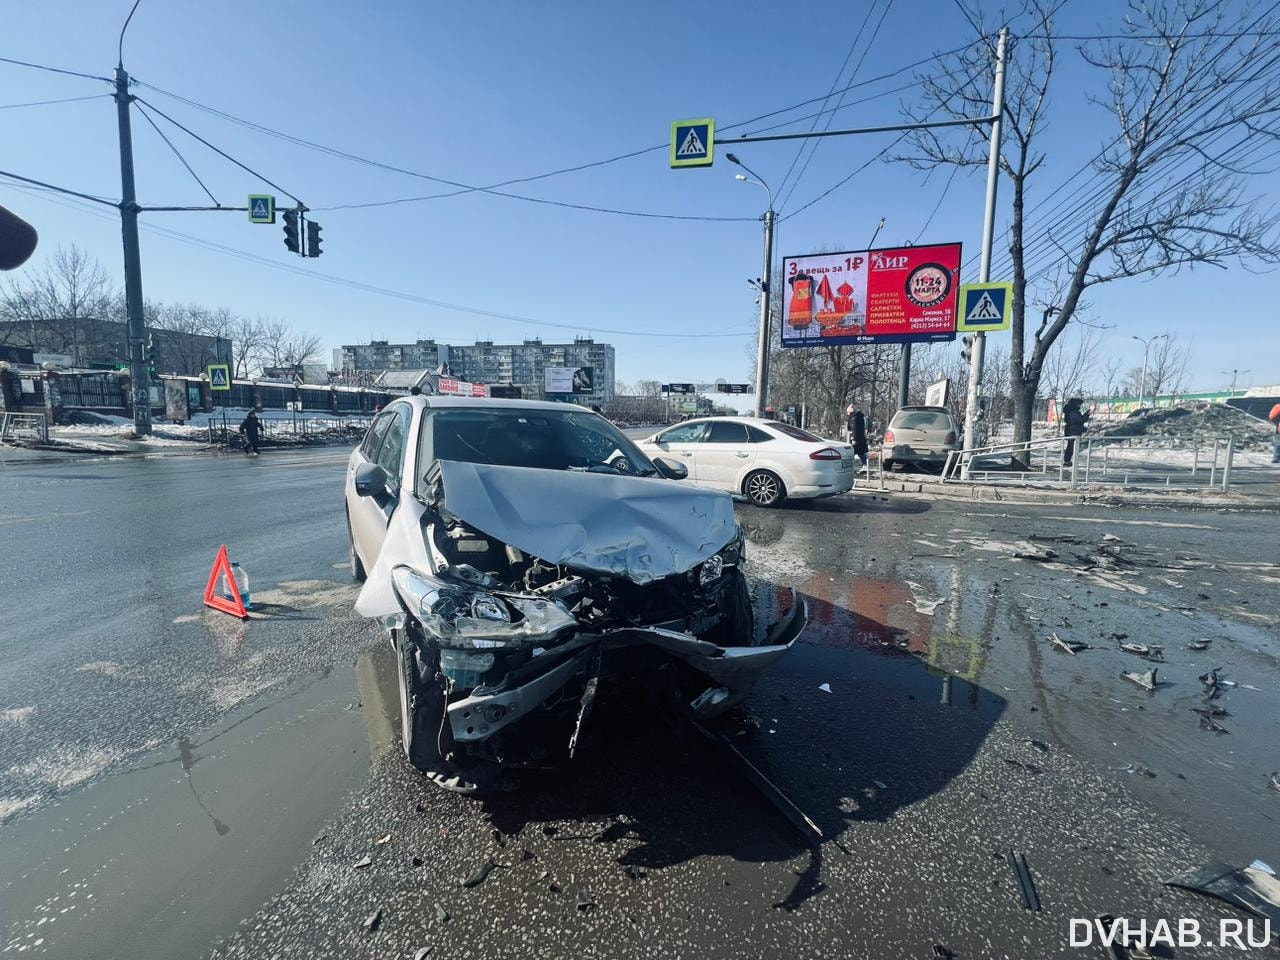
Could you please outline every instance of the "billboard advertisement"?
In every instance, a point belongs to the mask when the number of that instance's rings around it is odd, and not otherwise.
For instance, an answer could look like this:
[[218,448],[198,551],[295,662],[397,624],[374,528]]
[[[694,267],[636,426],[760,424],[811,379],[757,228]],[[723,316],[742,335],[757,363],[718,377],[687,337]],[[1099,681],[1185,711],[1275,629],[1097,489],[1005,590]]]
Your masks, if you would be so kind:
[[828,345],[954,341],[956,336],[957,293],[960,282],[961,243],[943,244],[783,257],[782,325],[782,347],[802,347]]
[[592,393],[594,389],[594,367],[545,367],[544,372],[544,392],[550,394]]

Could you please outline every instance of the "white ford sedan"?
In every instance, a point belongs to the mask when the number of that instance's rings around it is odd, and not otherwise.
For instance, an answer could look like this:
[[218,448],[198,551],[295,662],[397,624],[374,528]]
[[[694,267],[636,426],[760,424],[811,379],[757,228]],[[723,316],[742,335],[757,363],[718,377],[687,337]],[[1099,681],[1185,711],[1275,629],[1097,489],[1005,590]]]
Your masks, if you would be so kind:
[[661,456],[685,464],[692,482],[742,495],[761,506],[775,506],[787,498],[816,498],[845,493],[853,487],[855,472],[854,448],[843,442],[826,440],[797,427],[767,418],[714,417],[685,421],[637,443],[648,456]]

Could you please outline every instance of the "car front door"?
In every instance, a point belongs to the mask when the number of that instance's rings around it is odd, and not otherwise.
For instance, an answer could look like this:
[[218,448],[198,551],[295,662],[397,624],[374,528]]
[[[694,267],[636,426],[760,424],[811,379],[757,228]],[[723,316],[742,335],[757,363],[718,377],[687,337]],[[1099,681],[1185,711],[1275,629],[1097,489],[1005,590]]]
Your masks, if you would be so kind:
[[705,438],[696,452],[693,479],[699,484],[734,492],[739,492],[740,480],[755,458],[755,448],[749,441],[746,425],[735,421],[712,421]]
[[412,410],[406,405],[399,405],[383,412],[375,423],[366,442],[369,446],[368,451],[362,444],[359,468],[367,464],[377,467],[383,475],[383,487],[375,496],[355,497],[350,505],[352,533],[366,571],[375,563],[385,537],[387,524],[400,495],[401,471]]
[[656,450],[646,450],[650,455],[663,456],[685,465],[691,481],[695,478],[695,469],[696,455],[702,448],[702,441],[706,434],[708,426],[708,421],[697,421],[680,424],[659,434],[655,440]]

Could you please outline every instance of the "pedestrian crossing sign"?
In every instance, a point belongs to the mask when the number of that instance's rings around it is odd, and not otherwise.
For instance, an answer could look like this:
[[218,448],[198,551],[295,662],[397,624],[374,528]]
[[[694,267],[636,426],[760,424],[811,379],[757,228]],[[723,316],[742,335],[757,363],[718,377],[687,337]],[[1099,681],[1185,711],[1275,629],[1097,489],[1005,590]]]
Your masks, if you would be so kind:
[[673,122],[671,132],[670,163],[671,168],[698,166],[709,166],[713,165],[715,124],[714,118],[703,118]]
[[957,331],[980,331],[987,332],[1007,329],[1011,326],[1012,303],[1012,282],[964,284],[960,288],[960,308],[957,320]]
[[208,376],[211,390],[218,391],[230,391],[231,387],[231,381],[229,365],[223,364],[212,364],[208,366]]
[[275,197],[271,195],[249,195],[248,202],[249,219],[252,223],[275,224]]

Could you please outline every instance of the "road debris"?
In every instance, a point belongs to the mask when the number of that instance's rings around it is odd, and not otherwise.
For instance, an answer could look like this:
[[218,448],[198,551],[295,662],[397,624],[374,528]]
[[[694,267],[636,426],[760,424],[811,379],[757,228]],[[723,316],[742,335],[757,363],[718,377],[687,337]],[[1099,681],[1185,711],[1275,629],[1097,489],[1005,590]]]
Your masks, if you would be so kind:
[[1188,643],[1188,649],[1195,651],[1199,651],[1208,650],[1211,640],[1207,638],[1202,638]]
[[1215,719],[1211,716],[1202,715],[1199,722],[1199,725],[1201,729],[1218,734],[1227,734],[1231,732],[1223,726]]
[[933,943],[932,948],[933,956],[939,960],[955,960],[957,955],[952,951],[943,945],[938,943]]
[[1269,784],[1271,788],[1277,791],[1280,791],[1280,772],[1273,772],[1269,779]]
[[624,870],[629,877],[633,880],[639,880],[645,877],[646,875],[642,868],[635,864],[624,864]]
[[1149,660],[1159,662],[1164,662],[1163,649],[1159,646],[1133,642],[1119,642],[1119,648],[1124,652],[1137,655]]
[[878,780],[873,780],[873,785],[881,790],[886,790],[888,789],[886,784]]
[[1089,645],[1083,642],[1063,640],[1056,632],[1050,634],[1049,639],[1052,644],[1057,648],[1073,656],[1083,650],[1089,649]]
[[1031,738],[1025,738],[1025,742],[1034,748],[1046,753],[1050,752],[1050,748],[1048,744],[1039,740]]
[[488,858],[474,869],[462,883],[462,887],[471,888],[480,885],[498,865],[492,858]]
[[381,908],[379,908],[365,920],[363,926],[365,932],[370,933],[374,932],[380,924],[383,912]]
[[366,855],[352,865],[356,869],[360,869],[368,867],[372,864],[372,858],[368,855]]
[[437,923],[443,924],[447,922],[451,919],[450,913],[438,903],[435,906],[435,916]]
[[1008,854],[1008,859],[1019,885],[1026,910],[1039,911],[1041,907],[1038,895],[1024,855],[1012,850]]
[[381,845],[385,845],[391,842],[392,836],[391,834],[387,834],[382,837],[376,840],[376,844]]
[[588,891],[581,891],[577,899],[576,906],[579,911],[584,912],[589,912],[595,909],[597,905],[594,895]]
[[434,951],[434,946],[427,946],[421,948],[415,952],[413,960],[425,960]]
[[1042,768],[1034,764],[1029,763],[1011,758],[1005,757],[1003,760],[1006,764],[1026,770],[1031,773],[1038,774],[1042,772]]
[[1280,881],[1270,873],[1253,867],[1236,868],[1223,863],[1210,863],[1164,882],[1166,885],[1189,890],[1222,900],[1275,924],[1280,924]]
[[1154,668],[1148,671],[1140,673],[1131,671],[1125,671],[1120,674],[1122,678],[1126,679],[1145,690],[1150,691],[1154,691],[1157,686],[1157,670]]
[[1249,866],[1250,869],[1259,870],[1275,877],[1276,871],[1270,865],[1259,859],[1255,859]]
[[821,691],[830,694],[833,692],[831,687],[829,683],[825,682],[820,684],[818,688]]

